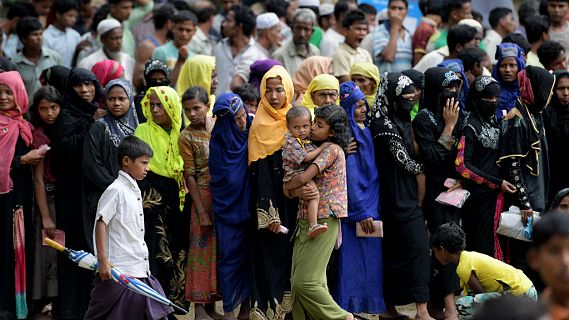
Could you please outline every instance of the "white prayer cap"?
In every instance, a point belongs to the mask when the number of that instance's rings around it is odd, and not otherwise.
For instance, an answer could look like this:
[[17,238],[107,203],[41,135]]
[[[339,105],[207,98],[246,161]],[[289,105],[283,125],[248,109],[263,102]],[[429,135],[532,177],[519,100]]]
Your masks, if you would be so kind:
[[97,32],[99,36],[101,36],[110,31],[116,28],[120,28],[122,27],[121,23],[117,20],[113,18],[109,18],[101,21],[97,26]]
[[256,28],[259,29],[268,29],[273,27],[280,23],[280,21],[278,17],[275,13],[269,12],[270,13],[265,13],[261,14],[256,17]]
[[298,2],[299,7],[319,7],[320,5],[320,1],[318,0],[299,0],[299,4]]
[[326,3],[319,6],[319,15],[321,16],[325,16],[330,15],[334,13],[334,5],[329,3]]
[[468,25],[475,28],[479,33],[483,33],[483,28],[481,24],[477,20],[473,19],[463,19],[458,22],[459,25]]

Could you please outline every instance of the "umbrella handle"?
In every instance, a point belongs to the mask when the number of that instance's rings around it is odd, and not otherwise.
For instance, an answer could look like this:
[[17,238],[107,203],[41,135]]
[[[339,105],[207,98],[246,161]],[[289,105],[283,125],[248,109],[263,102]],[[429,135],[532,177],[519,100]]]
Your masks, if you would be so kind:
[[177,313],[184,314],[188,314],[188,310],[185,309],[171,302],[170,305]]
[[44,241],[48,246],[52,247],[52,248],[62,252],[65,250],[65,247],[58,243],[47,237],[46,238],[45,236]]

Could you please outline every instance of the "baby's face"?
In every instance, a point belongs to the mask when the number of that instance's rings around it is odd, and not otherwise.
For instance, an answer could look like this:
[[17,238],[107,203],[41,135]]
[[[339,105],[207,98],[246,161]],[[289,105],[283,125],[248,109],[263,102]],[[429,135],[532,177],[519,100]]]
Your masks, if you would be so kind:
[[311,128],[312,124],[310,115],[304,115],[306,116],[296,117],[291,119],[288,125],[288,129],[293,137],[298,138],[305,140],[310,136]]

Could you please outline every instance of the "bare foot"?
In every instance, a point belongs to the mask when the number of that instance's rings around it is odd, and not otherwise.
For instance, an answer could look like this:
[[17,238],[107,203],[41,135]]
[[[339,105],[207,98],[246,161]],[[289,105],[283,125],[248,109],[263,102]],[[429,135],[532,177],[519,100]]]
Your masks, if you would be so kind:
[[195,320],[213,320],[208,314],[203,304],[197,304],[196,302],[195,307]]
[[228,312],[230,313],[224,313],[223,318],[223,320],[237,320],[237,319],[234,314],[233,312]]
[[217,312],[215,308],[215,304],[214,303],[210,303],[205,305],[205,309],[207,313],[212,319],[217,320],[221,320],[223,319],[223,315]]
[[237,317],[240,320],[248,320],[250,317],[250,308],[249,303],[250,302],[246,301],[241,304],[239,313]]
[[436,320],[430,316],[428,312],[418,312],[414,318],[416,320]]
[[354,318],[353,314],[349,313],[347,317],[346,316],[346,320],[354,320]]
[[398,312],[395,306],[387,306],[387,308],[386,312],[379,314],[379,319],[406,319],[407,317],[403,314]]
[[452,310],[449,310],[445,309],[444,315],[444,319],[447,320],[458,320],[458,313],[456,309]]

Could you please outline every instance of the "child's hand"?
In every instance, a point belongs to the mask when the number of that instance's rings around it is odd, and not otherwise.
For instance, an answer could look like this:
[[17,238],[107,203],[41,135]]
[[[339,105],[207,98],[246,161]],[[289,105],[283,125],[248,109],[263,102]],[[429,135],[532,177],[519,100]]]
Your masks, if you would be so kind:
[[374,232],[373,217],[372,219],[371,217],[364,220],[358,222],[364,232],[369,234]]
[[354,138],[352,140],[349,145],[347,151],[348,154],[352,154],[357,152],[357,143]]
[[211,227],[212,225],[211,219],[205,210],[199,210],[198,213],[200,225],[202,227]]
[[46,231],[46,235],[51,239],[55,238],[54,237],[54,233],[56,229],[56,226],[53,220],[49,216],[45,218],[42,218],[42,226]]
[[322,149],[326,149],[327,148],[331,145],[333,144],[330,142],[326,142],[322,144],[321,147]]
[[449,192],[462,188],[462,184],[461,180],[457,180],[455,184],[446,191]]
[[101,279],[101,280],[105,281],[110,280],[112,279],[111,268],[111,263],[106,259],[105,259],[101,261],[98,261],[98,272]]

